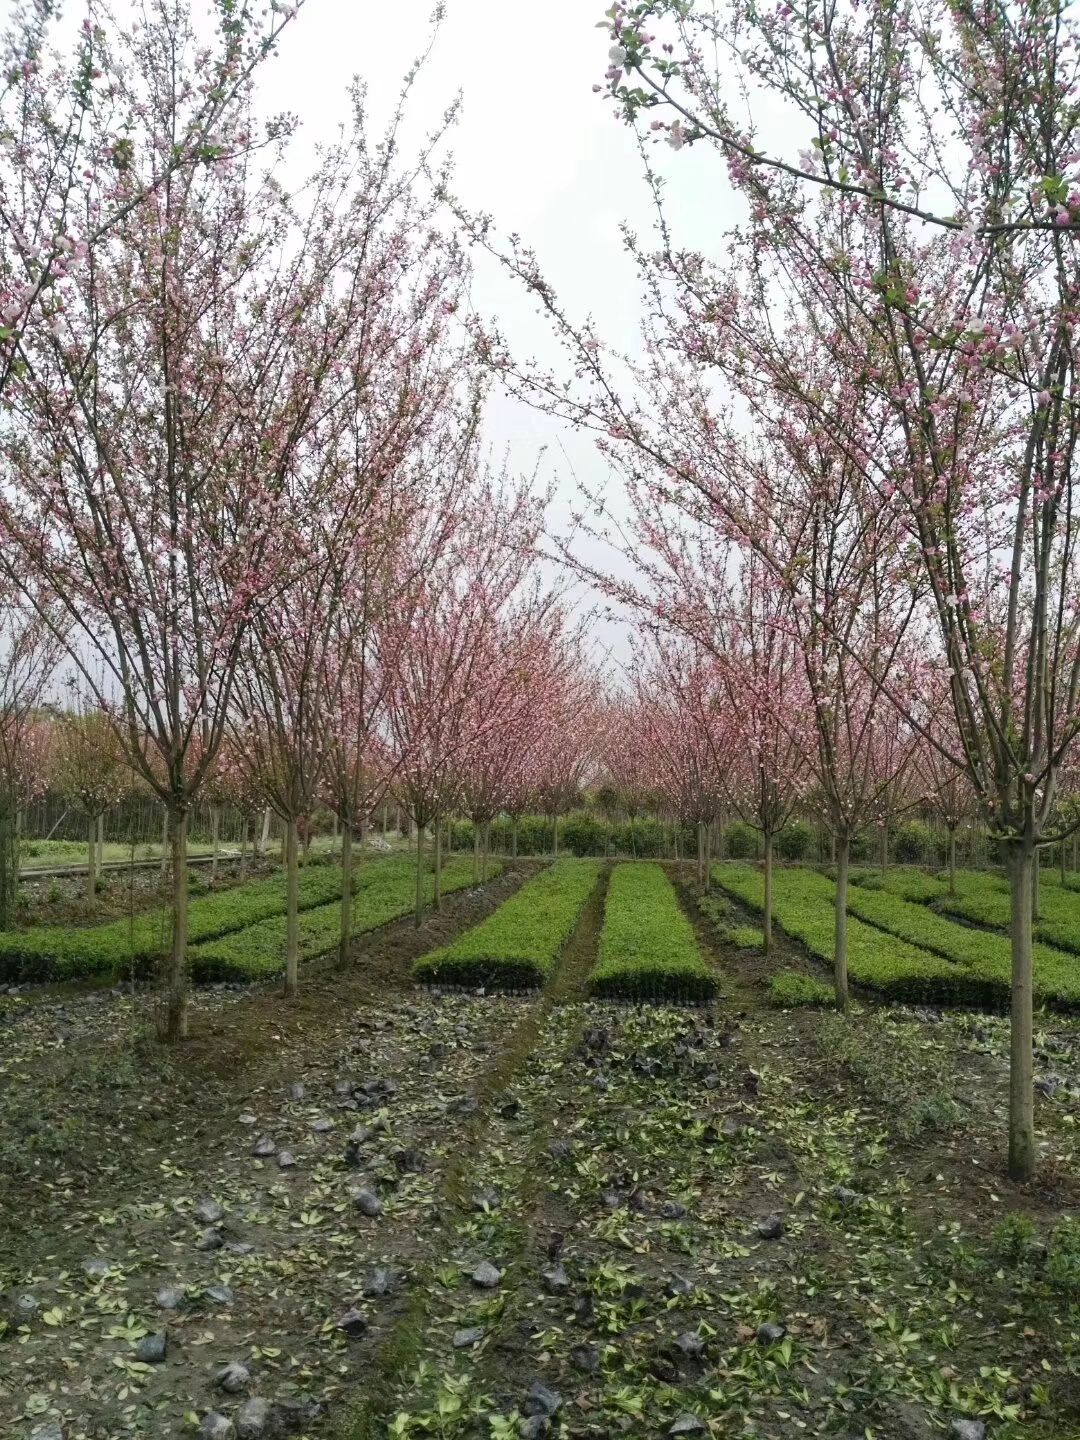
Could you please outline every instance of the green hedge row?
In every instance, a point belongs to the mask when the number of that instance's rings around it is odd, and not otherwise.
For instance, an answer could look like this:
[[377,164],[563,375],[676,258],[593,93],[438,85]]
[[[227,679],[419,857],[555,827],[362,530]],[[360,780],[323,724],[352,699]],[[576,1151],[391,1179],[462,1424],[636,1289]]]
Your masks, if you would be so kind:
[[[1004,1006],[1008,1000],[1011,976],[1011,949],[1008,937],[958,924],[926,907],[883,892],[873,893],[853,887],[849,891],[849,912],[907,941],[955,963],[999,988],[997,1004]],[[1038,942],[1034,945],[1035,999],[1065,1010],[1080,1006],[1080,968],[1072,956]],[[1003,897],[1007,910],[1010,897]]]
[[[849,972],[853,980],[894,1000],[995,1009],[1007,1009],[1010,993],[1011,959],[1008,939],[961,926],[915,902],[887,892],[854,885],[849,888],[848,912]],[[829,878],[815,871],[778,871],[773,884],[776,921],[830,966],[833,962],[834,884]],[[1080,1006],[1080,974],[1073,958],[1044,945],[1035,945],[1035,999],[1063,1011]],[[764,883],[758,872],[731,866],[716,868],[717,883],[760,910]]]
[[551,973],[561,951],[572,932],[601,871],[599,862],[564,858],[526,883],[488,918],[450,944],[421,957],[414,965],[414,975],[420,982],[470,986],[482,985],[505,990],[531,989],[543,984]]
[[694,931],[664,870],[656,864],[642,863],[619,864],[614,870],[607,895],[597,963],[588,982],[594,995],[606,998],[704,1001],[716,995],[716,976],[699,952]]
[[[854,982],[895,1002],[914,1003],[987,1005],[997,1001],[996,987],[976,983],[966,970],[849,916],[848,925],[848,974]],[[795,869],[774,871],[774,917],[787,933],[802,942],[814,957],[831,968],[834,962],[834,885],[827,877],[813,870]],[[713,872],[717,885],[759,912],[763,908],[764,882],[761,871],[738,865],[718,865]]]
[[[228,980],[254,981],[277,973],[283,969],[287,919],[282,915],[190,948],[189,957],[193,978],[201,982]],[[370,931],[410,913],[415,902],[415,860],[404,857],[359,864],[353,916],[354,934]],[[339,943],[341,909],[339,901],[304,911],[299,918],[299,951],[301,963],[334,950]],[[442,868],[442,890],[445,895],[469,887],[473,882],[471,857],[451,857]],[[430,872],[424,878],[426,899],[432,899],[434,878]],[[489,879],[503,868],[496,862],[489,864]]]
[[[56,980],[122,974],[132,966],[143,968],[168,949],[171,917],[167,908],[157,908],[137,915],[98,926],[75,928],[54,926],[0,933],[0,980]],[[285,876],[277,874],[240,886],[191,899],[188,916],[190,942],[194,944],[243,929],[286,911]],[[337,865],[309,864],[300,872],[300,905],[305,911],[341,898],[341,870]],[[376,865],[395,864],[393,860],[379,860]]]

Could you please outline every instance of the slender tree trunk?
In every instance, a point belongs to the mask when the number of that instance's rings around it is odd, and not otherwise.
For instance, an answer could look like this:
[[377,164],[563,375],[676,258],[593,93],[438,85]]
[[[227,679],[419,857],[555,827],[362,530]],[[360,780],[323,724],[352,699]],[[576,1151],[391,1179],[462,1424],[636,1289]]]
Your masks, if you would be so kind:
[[286,999],[294,999],[298,992],[298,953],[299,847],[296,815],[290,815],[286,823],[285,833],[286,901],[286,944],[284,994]]
[[263,856],[266,854],[269,842],[269,837],[271,821],[271,811],[269,807],[265,807],[263,813],[258,849],[259,856]]
[[102,872],[104,859],[104,811],[97,816],[97,870],[99,874]]
[[484,825],[484,839],[482,869],[482,880],[486,883],[488,876],[490,849],[491,821],[487,820]]
[[97,860],[97,828],[96,817],[91,817],[88,822],[89,837],[88,842],[88,862],[86,882],[86,897],[89,902],[93,903],[96,897]]
[[239,878],[242,884],[246,877],[247,859],[247,851],[249,835],[249,817],[245,814],[242,819],[240,856],[239,865]]
[[212,883],[217,877],[219,858],[220,814],[220,808],[216,805],[211,805],[211,840],[212,854],[210,878]]
[[1078,869],[1078,845],[1080,845],[1080,836],[1074,830],[1072,842],[1072,863],[1071,868],[1074,875]]
[[349,958],[352,936],[353,870],[352,825],[347,817],[341,825],[342,884],[339,953],[339,964],[345,965]]
[[171,918],[171,941],[166,984],[166,1003],[162,1038],[169,1042],[178,1042],[188,1037],[188,966],[187,961],[188,891],[187,840],[188,816],[186,809],[174,816],[171,839],[172,889]]
[[518,853],[518,816],[512,818],[511,839],[511,857],[516,860]]
[[473,854],[472,873],[473,885],[479,884],[480,872],[480,828],[478,823],[474,818],[473,823]]
[[445,832],[446,848],[447,854],[453,855],[453,821],[452,817],[448,816],[445,822]]
[[415,827],[416,833],[416,880],[415,903],[415,927],[420,928],[423,917],[424,895],[423,856],[423,827],[418,822]]
[[1013,1181],[1026,1182],[1033,1178],[1035,1165],[1033,1082],[1033,967],[1032,922],[1033,875],[1035,855],[1029,841],[1015,841],[1008,847],[1007,858],[1012,905],[1010,934],[1012,958],[1010,1056],[1009,1147],[1008,1170]]
[[552,850],[553,861],[558,859],[558,813],[556,812],[552,818],[552,829],[553,833]]
[[162,827],[162,854],[160,872],[163,878],[166,874],[169,867],[169,835],[170,825],[169,812],[167,807],[164,812]]
[[883,876],[887,874],[889,857],[889,846],[888,827],[887,823],[882,826],[880,849],[880,862],[881,872]]
[[841,1012],[847,1014],[849,1006],[847,952],[847,900],[850,851],[850,834],[845,831],[838,836],[834,832],[837,854],[837,870],[835,916],[834,962],[834,981],[836,1006]]
[[1064,839],[1062,839],[1059,848],[1060,876],[1060,883],[1063,889],[1066,882],[1066,852]]
[[830,863],[834,866],[837,862],[837,837],[834,829],[830,834]]
[[1035,848],[1032,860],[1031,883],[1031,917],[1033,922],[1037,923],[1040,918],[1040,884],[1041,854],[1038,848]]
[[711,851],[714,826],[711,822],[704,826],[704,877],[703,886],[706,893],[711,892],[711,861],[712,855]]
[[698,884],[700,888],[705,889],[705,822],[699,818],[697,826],[698,855],[697,859],[698,875]]
[[770,952],[772,944],[773,869],[773,838],[772,831],[763,831],[764,853],[764,896],[763,923],[764,951]]
[[437,816],[433,825],[434,849],[433,903],[436,911],[442,911],[442,860],[443,822],[441,817]]
[[950,828],[948,832],[948,860],[949,882],[949,894],[954,897],[956,893],[956,839],[955,828]]

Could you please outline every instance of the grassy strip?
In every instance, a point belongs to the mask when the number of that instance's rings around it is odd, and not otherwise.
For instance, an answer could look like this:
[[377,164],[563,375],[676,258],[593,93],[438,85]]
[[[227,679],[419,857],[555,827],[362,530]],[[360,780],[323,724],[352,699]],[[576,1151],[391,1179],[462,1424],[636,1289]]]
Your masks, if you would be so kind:
[[[82,928],[50,927],[0,933],[0,980],[58,980],[122,974],[133,965],[140,968],[160,956],[167,946],[170,932],[170,910],[162,907],[102,925]],[[189,938],[194,944],[240,930],[285,912],[285,877],[279,874],[209,895],[193,898],[189,904]],[[300,873],[300,907],[306,911],[341,897],[341,871],[339,866],[309,865]],[[377,865],[396,863],[379,860]]]
[[487,919],[451,943],[420,958],[414,965],[414,976],[421,982],[468,986],[483,985],[500,989],[529,989],[542,985],[550,975],[563,946],[570,936],[600,873],[600,861],[563,859],[528,882]]
[[[287,919],[282,915],[191,948],[189,954],[193,977],[200,982],[227,980],[253,981],[271,976],[283,969]],[[356,934],[370,931],[410,913],[415,901],[415,859],[403,857],[359,866],[353,929]],[[301,961],[311,960],[336,948],[340,938],[341,904],[337,901],[303,912],[299,919],[299,948]],[[442,891],[447,895],[473,884],[472,858],[455,857],[443,864]],[[432,900],[434,877],[430,872],[424,878],[426,898]],[[501,872],[501,864],[489,863],[489,879]]]
[[608,890],[598,961],[589,981],[591,993],[604,998],[701,1001],[714,997],[717,988],[715,974],[700,954],[694,932],[663,869],[659,865],[639,862],[617,865]]
[[769,1003],[776,1008],[819,1007],[829,1007],[835,1003],[834,990],[832,986],[814,977],[792,970],[785,970],[771,976],[768,988]]
[[[1044,883],[1048,877],[1043,875],[1040,882],[1040,919],[1032,926],[1036,939],[1059,949],[1080,955],[1080,898],[1068,888]],[[935,902],[935,908],[945,914],[954,915],[970,923],[993,929],[1008,930],[1011,918],[1011,895],[996,886],[990,887],[966,886],[955,897],[944,894]]]
[[[882,892],[866,892],[854,887],[849,892],[849,912],[911,943],[954,962],[997,989],[996,1004],[1003,1007],[1008,1001],[1011,975],[1011,946],[1007,937],[961,926],[923,906]],[[1061,951],[1041,943],[1034,946],[1035,993],[1037,1000],[1066,1010],[1080,1006],[1080,979],[1075,960]]]
[[[976,984],[966,970],[851,917],[848,922],[848,969],[852,981],[893,1001],[907,1003],[985,1004],[992,993],[996,1004],[996,987]],[[774,874],[774,915],[781,928],[804,944],[811,955],[831,968],[834,961],[834,886],[828,878],[808,869],[783,869]],[[713,872],[717,885],[758,912],[763,908],[764,880],[761,872],[743,864],[718,865]]]

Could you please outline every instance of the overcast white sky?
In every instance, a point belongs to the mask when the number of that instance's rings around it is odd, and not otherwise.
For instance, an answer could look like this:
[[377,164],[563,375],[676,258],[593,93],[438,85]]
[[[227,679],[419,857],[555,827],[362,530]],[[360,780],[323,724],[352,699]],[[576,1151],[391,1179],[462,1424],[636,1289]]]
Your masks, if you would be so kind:
[[[573,314],[594,314],[605,337],[620,347],[632,348],[638,329],[636,281],[622,246],[619,224],[627,220],[642,236],[654,225],[634,136],[615,116],[609,100],[591,91],[606,70],[609,38],[597,25],[605,8],[603,0],[549,0],[541,9],[518,0],[448,0],[446,16],[409,108],[415,135],[428,131],[460,90],[463,110],[451,142],[456,161],[457,192],[468,208],[492,213],[502,234],[516,232],[536,251],[543,271]],[[355,74],[368,83],[374,120],[388,117],[403,75],[428,42],[432,0],[397,0],[386,6],[359,0],[308,0],[260,81],[261,102],[269,111],[289,109],[302,120],[296,149],[332,135],[345,110],[345,88]],[[508,445],[515,470],[530,470],[545,445],[544,472],[557,475],[560,498],[552,522],[566,515],[576,486],[571,471],[594,487],[606,478],[592,441],[507,398],[495,399],[488,416],[488,439],[497,453]],[[670,176],[669,198],[683,238],[713,249],[723,229],[736,218],[735,202],[714,156],[663,148],[663,167]],[[473,300],[482,312],[495,315],[517,353],[556,357],[546,322],[537,317],[535,304],[490,261],[477,254]],[[610,500],[617,507],[617,482],[610,480]]]

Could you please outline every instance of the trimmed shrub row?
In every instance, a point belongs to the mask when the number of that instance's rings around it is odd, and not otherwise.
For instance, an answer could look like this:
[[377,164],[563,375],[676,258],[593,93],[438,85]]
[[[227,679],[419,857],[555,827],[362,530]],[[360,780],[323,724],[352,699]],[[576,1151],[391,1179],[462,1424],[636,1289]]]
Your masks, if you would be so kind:
[[[287,919],[282,915],[191,948],[188,955],[194,979],[201,982],[229,980],[252,981],[272,976],[283,969]],[[415,902],[415,861],[404,857],[358,865],[359,880],[352,924],[355,935],[368,932],[408,914]],[[299,918],[299,951],[301,963],[336,949],[340,938],[340,903],[335,902],[304,911]],[[471,858],[453,857],[442,865],[442,890],[445,895],[473,884]],[[423,878],[427,900],[432,899],[434,878],[430,872]],[[489,878],[499,873],[502,866],[495,862],[489,863]]]
[[716,994],[716,978],[699,951],[694,932],[662,867],[651,863],[628,863],[615,867],[606,899],[604,921],[597,963],[588,982],[593,994],[607,998],[703,1001]]
[[[1011,974],[1011,951],[1008,937],[959,925],[923,905],[880,892],[865,892],[853,886],[849,891],[849,912],[888,932],[964,967],[968,972],[998,987],[998,1005],[1007,1004]],[[1080,976],[1075,958],[1039,942],[1034,947],[1035,999],[1068,1010],[1080,1004]],[[1007,910],[1010,897],[1003,897]],[[988,898],[998,898],[990,891]]]
[[569,938],[601,871],[599,862],[567,859],[558,861],[525,884],[493,914],[450,944],[421,957],[414,965],[414,975],[419,982],[467,986],[483,986],[505,990],[531,989],[543,984],[549,976],[564,945]]
[[[960,967],[861,922],[858,918],[848,917],[848,969],[852,981],[895,1002],[912,1003],[988,1005],[997,1003],[996,986],[975,984],[971,976]],[[831,968],[834,962],[834,886],[828,878],[813,870],[781,870],[774,873],[774,917],[786,932],[803,943],[812,956]],[[714,869],[716,884],[759,912],[763,906],[764,879],[760,872],[745,866],[721,865]]]
[[[1009,1002],[1011,963],[1008,939],[959,926],[919,904],[888,893],[853,885],[849,890],[849,973],[854,981],[895,1001],[1005,1009]],[[813,871],[781,871],[774,877],[774,903],[777,922],[826,964],[833,965],[834,885],[827,877]],[[1072,958],[1045,945],[1035,946],[1035,993],[1038,1001],[1066,1011],[1080,1006],[1080,975]],[[717,867],[717,883],[759,910],[764,896],[762,875],[745,867]]]
[[[132,966],[141,969],[161,955],[168,946],[171,922],[168,909],[158,908],[92,928],[46,927],[0,933],[0,980],[57,980],[121,974]],[[284,912],[286,905],[284,876],[279,874],[193,899],[188,904],[189,941],[194,944],[246,928]],[[341,896],[341,871],[339,866],[310,864],[300,872],[300,907],[305,910],[326,904]],[[397,861],[379,859],[374,865],[393,865]]]
[[[1043,876],[1040,881],[1039,920],[1034,923],[1033,930],[1036,939],[1059,949],[1080,955],[1080,898],[1069,888],[1045,883],[1049,876]],[[956,896],[942,895],[935,903],[935,908],[945,914],[952,914],[970,923],[1007,931],[1011,920],[1011,897],[1007,887],[968,885],[959,888]]]

